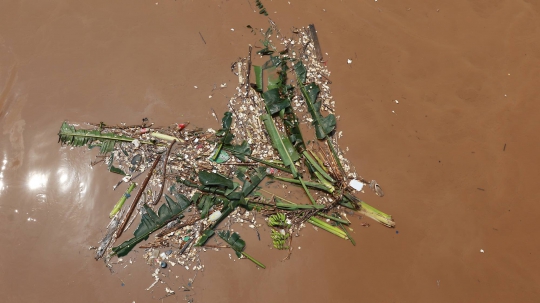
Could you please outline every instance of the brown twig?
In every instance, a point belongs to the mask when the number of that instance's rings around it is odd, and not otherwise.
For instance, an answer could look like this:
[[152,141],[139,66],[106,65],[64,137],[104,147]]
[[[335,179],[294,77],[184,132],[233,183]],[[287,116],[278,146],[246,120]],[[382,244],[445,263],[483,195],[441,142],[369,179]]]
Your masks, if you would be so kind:
[[165,185],[166,170],[169,156],[172,148],[176,141],[177,140],[173,141],[172,142],[167,151],[166,156],[164,160],[163,169],[162,182],[161,186],[160,191],[157,196],[155,200],[151,203],[151,205],[155,205],[158,203],[162,196]]
[[318,38],[317,33],[315,29],[314,24],[310,24],[309,26],[309,30],[311,38],[313,42],[315,51],[316,59],[320,61],[323,59],[322,55]]
[[98,124],[94,123],[86,123],[92,126],[98,127],[102,129],[110,129],[112,128],[117,129],[121,129],[140,128],[149,128],[154,125],[154,123],[150,123],[150,125],[128,125],[124,126],[114,125],[107,125],[102,123]]
[[189,225],[193,225],[196,222],[202,219],[200,216],[193,216],[194,220],[191,220],[187,222],[176,225],[161,232],[156,236],[156,238],[160,238],[170,233],[180,229],[184,227]]
[[115,238],[119,238],[123,232],[123,230],[128,221],[136,207],[138,202],[142,195],[150,179],[155,168],[159,162],[160,158],[161,160],[161,155],[157,155],[157,156],[147,176],[143,182],[135,198],[129,208],[124,218],[117,231]]
[[252,61],[251,62],[252,47],[253,46],[249,45],[248,62],[246,74],[246,93],[245,98],[248,98],[250,90],[250,77]]
[[226,165],[243,166],[256,166],[259,164],[257,163],[219,163],[218,164],[222,165]]
[[206,43],[206,42],[201,33],[199,31],[199,34],[201,38],[204,43],[205,45]]

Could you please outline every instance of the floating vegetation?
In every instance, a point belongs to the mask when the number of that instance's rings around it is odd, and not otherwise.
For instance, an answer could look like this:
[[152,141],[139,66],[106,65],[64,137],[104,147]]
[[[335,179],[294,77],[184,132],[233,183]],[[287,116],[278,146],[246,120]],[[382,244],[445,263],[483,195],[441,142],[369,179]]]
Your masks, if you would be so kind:
[[[233,250],[238,258],[247,258],[260,268],[266,268],[262,263],[246,253],[246,243],[232,228],[233,224],[247,225],[258,233],[262,217],[271,230],[270,236],[274,248],[292,253],[291,240],[306,223],[356,244],[351,236],[347,214],[363,215],[389,227],[396,225],[391,216],[380,211],[357,198],[357,191],[348,184],[372,189],[380,197],[384,193],[375,180],[368,182],[359,176],[338,145],[336,133],[339,117],[335,113],[335,103],[330,92],[329,72],[319,57],[320,49],[317,39],[313,39],[314,26],[293,30],[294,38],[284,38],[271,20],[270,29],[260,32],[263,36],[261,49],[257,53],[267,61],[262,65],[252,65],[250,45],[249,55],[233,64],[233,70],[238,77],[236,92],[228,103],[228,111],[223,114],[219,130],[190,127],[186,122],[158,128],[144,119],[140,125],[108,125],[102,122],[82,128],[64,121],[58,134],[61,144],[78,147],[99,148],[98,159],[102,159],[109,170],[124,176],[114,188],[125,182],[127,188],[109,213],[111,221],[96,253],[96,259],[104,259],[109,265],[111,258],[125,256],[137,247],[144,250],[144,256],[148,263],[161,268],[178,265],[193,270],[203,270],[198,254],[208,249],[228,248]],[[264,186],[264,180],[284,188],[297,187],[310,204],[292,200],[288,195]],[[132,224],[137,217],[141,219],[133,233],[133,237],[115,246],[115,242]],[[137,178],[145,172],[147,176],[143,182],[137,184]],[[261,14],[266,14],[266,8],[257,0]],[[131,200],[131,192],[138,188],[136,196]],[[164,247],[168,253],[159,253]],[[276,46],[270,41],[279,41]]]

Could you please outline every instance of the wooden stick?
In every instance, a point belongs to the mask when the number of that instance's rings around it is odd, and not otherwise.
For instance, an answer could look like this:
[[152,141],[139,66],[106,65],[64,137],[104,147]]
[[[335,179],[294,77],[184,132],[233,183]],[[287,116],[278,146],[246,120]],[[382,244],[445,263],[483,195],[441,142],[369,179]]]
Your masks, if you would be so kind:
[[169,156],[172,148],[176,141],[177,140],[173,141],[172,141],[168,149],[166,156],[164,160],[163,171],[161,188],[159,193],[155,200],[150,204],[155,205],[158,203],[162,196],[165,185],[166,169],[166,168],[168,161]]
[[124,229],[136,206],[137,206],[138,202],[142,195],[150,179],[155,168],[159,162],[161,158],[161,155],[158,155],[155,160],[147,176],[143,182],[135,198],[129,208],[124,218],[117,231],[115,238],[119,238],[123,232]]
[[309,27],[310,35],[312,40],[313,40],[315,51],[316,56],[317,60],[322,61],[323,58],[316,30],[315,29],[314,24],[310,24]]
[[249,45],[248,62],[246,74],[246,93],[245,98],[248,98],[250,90],[250,77],[252,61],[251,60],[252,51],[252,47],[253,46]]

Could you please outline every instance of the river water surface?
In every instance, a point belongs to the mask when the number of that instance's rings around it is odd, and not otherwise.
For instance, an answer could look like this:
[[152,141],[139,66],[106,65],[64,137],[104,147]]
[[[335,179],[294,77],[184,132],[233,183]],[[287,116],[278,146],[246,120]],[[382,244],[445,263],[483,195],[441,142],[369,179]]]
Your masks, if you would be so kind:
[[[540,208],[538,187],[540,111],[540,2],[532,0],[378,1],[269,1],[262,2],[283,33],[314,22],[329,70],[343,137],[340,145],[351,150],[346,154],[363,177],[376,179],[385,191],[384,199],[367,193],[360,197],[395,218],[395,230],[370,222],[369,229],[353,223],[356,246],[309,227],[294,242],[295,250],[290,261],[282,262],[283,253],[268,249],[267,243],[257,244],[255,235],[246,236],[250,253],[268,266],[262,271],[246,261],[230,261],[226,251],[203,253],[205,271],[197,275],[192,292],[180,292],[164,301],[222,302],[540,302],[540,265],[537,223]],[[90,167],[95,152],[59,146],[56,135],[62,122],[139,123],[144,116],[160,125],[188,121],[200,126],[218,128],[210,108],[221,114],[237,80],[230,70],[231,63],[247,54],[248,44],[261,45],[247,27],[267,28],[267,19],[253,12],[254,1],[119,0],[115,1],[3,1],[0,5],[0,302],[152,302],[164,296],[163,285],[147,292],[154,268],[145,264],[140,252],[129,255],[135,262],[127,267],[116,266],[114,275],[88,250],[103,236],[110,209],[122,193],[111,188],[119,179],[101,166]],[[177,290],[195,274],[175,267],[166,281]],[[212,92],[213,85],[227,82],[230,88]]]

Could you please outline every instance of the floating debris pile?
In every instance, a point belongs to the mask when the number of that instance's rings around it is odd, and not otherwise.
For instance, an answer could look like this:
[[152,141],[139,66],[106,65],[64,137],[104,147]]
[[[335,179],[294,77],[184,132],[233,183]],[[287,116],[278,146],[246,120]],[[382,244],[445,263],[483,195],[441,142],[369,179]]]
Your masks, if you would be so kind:
[[[231,248],[239,258],[247,258],[261,268],[266,267],[244,251],[245,243],[238,233],[230,231],[233,223],[247,224],[256,230],[264,224],[271,228],[270,235],[274,248],[292,251],[292,237],[306,222],[355,244],[346,226],[350,224],[345,211],[355,211],[388,227],[395,227],[392,217],[374,208],[356,197],[355,193],[367,185],[380,197],[384,193],[375,180],[369,182],[358,176],[353,166],[345,157],[337,142],[343,131],[336,131],[335,103],[330,92],[330,73],[323,62],[314,25],[294,30],[292,39],[283,36],[271,20],[271,27],[263,33],[262,47],[255,53],[269,60],[259,66],[252,64],[253,47],[249,46],[248,56],[235,63],[231,68],[240,81],[228,105],[228,111],[223,114],[219,130],[190,127],[189,123],[177,124],[159,128],[145,119],[140,125],[122,125],[90,124],[85,130],[65,121],[60,128],[59,141],[64,145],[98,147],[99,153],[93,165],[104,161],[109,171],[123,176],[115,188],[125,182],[129,186],[109,214],[111,220],[105,235],[96,251],[96,260],[103,258],[108,265],[112,257],[123,257],[136,247],[145,249],[144,257],[148,263],[165,267],[179,265],[188,270],[204,270],[198,256],[202,250]],[[261,183],[266,179],[286,185],[294,185],[304,192],[310,204],[299,204],[262,188]],[[116,241],[140,215],[140,220],[132,238],[116,245]],[[211,236],[221,240],[217,245],[207,244]],[[273,39],[280,42],[277,47],[272,44]]]

